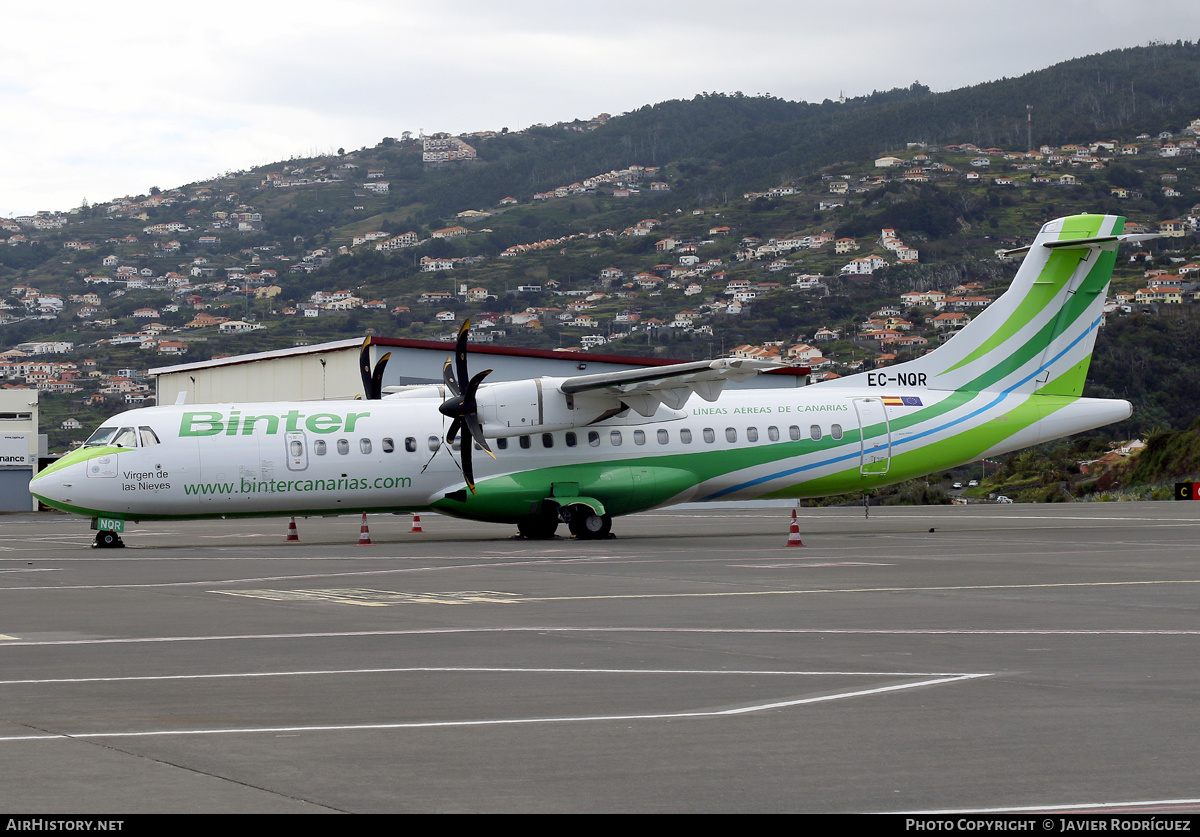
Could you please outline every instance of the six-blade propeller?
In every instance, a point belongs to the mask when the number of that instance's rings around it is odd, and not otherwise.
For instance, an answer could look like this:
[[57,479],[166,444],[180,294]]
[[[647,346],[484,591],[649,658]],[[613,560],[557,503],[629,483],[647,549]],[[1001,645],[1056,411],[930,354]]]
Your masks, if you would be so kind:
[[[462,324],[457,337],[454,357],[447,359],[443,367],[443,379],[446,389],[452,396],[439,405],[439,412],[452,420],[444,441],[451,446],[461,431],[466,438],[461,446],[461,468],[468,489],[475,495],[475,484],[471,459],[473,446],[477,445],[495,460],[495,455],[487,443],[479,421],[476,394],[481,382],[492,370],[486,370],[468,378],[466,355],[470,319]],[[371,337],[367,337],[362,346],[359,363],[363,386],[363,399],[376,400],[382,398],[382,381],[385,367],[390,357],[390,352],[382,356],[372,369],[370,357]]]
[[479,422],[476,395],[480,383],[492,370],[488,369],[468,378],[466,350],[470,319],[464,321],[458,335],[453,359],[447,359],[443,367],[443,380],[446,387],[453,395],[440,405],[439,411],[452,421],[446,436],[446,442],[452,445],[459,432],[465,430],[465,438],[461,446],[461,464],[464,478],[468,489],[475,495],[475,484],[471,460],[472,443],[476,444],[495,460],[495,456],[488,445]]

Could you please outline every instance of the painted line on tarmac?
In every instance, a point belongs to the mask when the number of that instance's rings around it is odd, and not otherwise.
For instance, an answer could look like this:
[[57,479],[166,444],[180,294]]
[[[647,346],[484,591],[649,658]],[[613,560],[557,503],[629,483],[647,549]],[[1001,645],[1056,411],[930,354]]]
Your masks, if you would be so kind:
[[914,682],[792,700],[752,704],[720,710],[704,711],[546,717],[338,725],[309,725],[303,726],[160,730],[0,736],[0,742],[43,740],[78,740],[235,734],[269,734],[315,732],[344,732],[550,724],[647,720],[665,720],[721,718],[889,693],[924,687],[967,681],[993,675],[982,673],[972,673],[933,678]]
[[[613,594],[599,595],[521,598],[521,603],[568,601],[749,597],[798,595],[943,592],[962,591],[1037,590],[1087,588],[1155,586],[1200,584],[1200,579],[1092,582],[1068,582],[1033,584],[973,585],[909,587],[883,587],[804,589],[679,593]],[[123,590],[226,585],[270,581],[289,581],[336,577],[368,576],[482,567],[514,566],[510,564],[486,563],[451,567],[432,567],[248,578],[239,579],[138,584],[84,585],[39,587],[0,587],[0,592],[9,592],[117,589]],[[545,566],[548,562],[535,562],[524,562]]]
[[1100,811],[1111,813],[1134,813],[1156,811],[1193,811],[1200,805],[1200,798],[1178,799],[1097,803],[1084,803],[1065,805],[1060,804],[1035,806],[973,808],[902,812],[894,812],[898,814],[919,815],[987,814],[1000,813],[1033,813],[1044,812],[1067,813],[1084,813]]
[[583,596],[545,597],[532,597],[521,599],[522,603],[553,601],[578,601],[624,599],[652,599],[740,597],[791,595],[863,593],[910,593],[960,591],[1021,590],[1141,586],[1180,584],[1200,584],[1200,579],[1192,580],[1127,581],[1109,582],[1070,582],[1034,584],[980,585],[911,587],[853,588],[790,590],[736,591],[727,592],[619,594]]
[[13,685],[42,685],[129,682],[180,681],[228,679],[422,673],[570,674],[592,674],[718,676],[813,676],[953,678],[995,676],[991,673],[938,672],[838,671],[804,670],[727,670],[592,668],[459,666],[410,666],[406,667],[375,667],[365,668],[195,674],[107,676],[72,678],[47,678],[0,680],[0,686]]
[[[519,561],[481,561],[474,559],[469,563],[354,571],[333,571],[329,572],[170,582],[75,585],[0,587],[1,592],[104,590],[126,590],[225,585],[270,582],[442,572],[451,570],[488,569],[530,566],[552,566],[563,562],[575,567],[582,563],[639,561],[638,556],[614,555],[581,555],[577,557],[557,557],[549,560],[531,559]],[[437,556],[385,556],[377,560],[430,561],[447,560]],[[289,558],[285,560],[361,561],[357,556],[323,556],[306,559]],[[116,558],[90,559],[111,562]],[[54,562],[80,559],[63,559],[55,557]],[[177,559],[171,558],[171,562],[176,563]]]
[[526,626],[522,627],[401,629],[393,630],[218,635],[39,640],[19,639],[0,642],[0,649],[11,647],[44,647],[98,645],[130,645],[168,643],[332,639],[519,633],[675,634],[784,635],[881,635],[904,636],[929,635],[1002,636],[1200,636],[1200,629],[959,629],[953,628],[879,629],[831,628],[779,628],[602,627]]

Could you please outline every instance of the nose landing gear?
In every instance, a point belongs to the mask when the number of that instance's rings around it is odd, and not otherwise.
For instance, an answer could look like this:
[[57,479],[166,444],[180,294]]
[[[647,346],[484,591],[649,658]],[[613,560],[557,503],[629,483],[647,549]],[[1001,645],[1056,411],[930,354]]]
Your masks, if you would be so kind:
[[124,548],[125,544],[117,533],[109,530],[98,530],[91,548]]

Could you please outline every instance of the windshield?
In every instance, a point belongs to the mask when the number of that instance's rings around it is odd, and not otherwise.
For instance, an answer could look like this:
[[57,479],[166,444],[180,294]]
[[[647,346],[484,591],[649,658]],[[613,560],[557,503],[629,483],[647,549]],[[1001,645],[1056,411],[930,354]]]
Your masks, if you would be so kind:
[[137,446],[137,435],[133,427],[116,428],[112,427],[100,427],[85,443],[84,447],[101,446],[106,445],[120,447],[133,448]]

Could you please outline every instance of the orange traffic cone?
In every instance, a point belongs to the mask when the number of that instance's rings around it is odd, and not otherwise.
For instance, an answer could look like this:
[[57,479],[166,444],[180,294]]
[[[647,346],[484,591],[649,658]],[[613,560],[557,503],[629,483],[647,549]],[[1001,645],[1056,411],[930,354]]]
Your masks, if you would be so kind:
[[800,547],[804,546],[801,540],[799,530],[796,510],[792,509],[790,528],[787,545],[789,547]]
[[367,524],[366,514],[364,511],[362,515],[359,540],[357,546],[372,545]]
[[295,520],[293,516],[290,520],[285,542],[298,542],[299,539]]
[[414,514],[413,516],[412,527],[409,533],[423,533],[423,528],[422,530],[419,514]]

